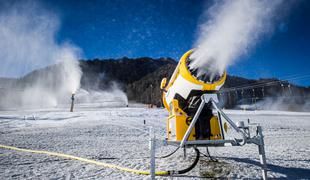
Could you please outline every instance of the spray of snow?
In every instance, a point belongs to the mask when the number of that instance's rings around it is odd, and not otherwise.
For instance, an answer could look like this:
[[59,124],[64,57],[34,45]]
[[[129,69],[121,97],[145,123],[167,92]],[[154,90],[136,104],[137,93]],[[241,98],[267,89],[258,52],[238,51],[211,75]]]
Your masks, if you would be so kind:
[[[252,101],[256,103],[251,103],[247,104],[247,103],[236,106],[242,109],[255,110],[266,110],[287,111],[302,111],[309,112],[310,108],[309,98],[307,98],[307,96],[302,94],[297,91],[296,91],[292,94],[293,93],[289,91],[285,91],[281,96],[271,96],[260,99],[257,99],[257,101]],[[277,94],[275,91],[273,94]]]
[[102,106],[100,107],[106,106],[110,107],[111,106],[127,106],[128,104],[128,99],[126,94],[118,87],[117,83],[113,83],[113,84],[109,89],[103,90],[91,90],[79,89],[76,94],[76,103],[81,105],[82,104],[89,105],[89,104]]
[[16,105],[24,105],[28,107],[34,105],[38,106],[47,105],[56,105],[60,98],[66,97],[69,101],[70,94],[75,92],[80,87],[81,71],[77,60],[81,54],[80,49],[73,45],[67,42],[58,42],[56,39],[60,25],[60,21],[57,15],[46,9],[42,4],[37,1],[2,1],[0,4],[0,57],[1,61],[0,72],[0,77],[21,77],[34,70],[56,64],[57,70],[51,71],[47,71],[35,79],[35,83],[23,82],[25,85],[15,93],[9,92],[11,99],[7,97],[5,103],[12,103]]
[[98,105],[102,107],[103,106],[127,106],[128,104],[128,99],[126,94],[121,88],[119,84],[115,81],[111,81],[106,77],[105,73],[101,73],[97,76],[89,76],[89,78],[87,81],[88,84],[84,84],[84,89],[81,88],[77,91],[76,96],[76,103],[81,105],[82,104],[90,104],[90,103]]
[[206,69],[214,71],[213,74],[222,74],[227,66],[232,65],[238,57],[247,53],[247,52],[261,37],[263,35],[271,31],[272,27],[271,24],[276,10],[281,3],[281,0],[275,0],[271,1],[267,0],[229,0],[225,1],[217,1],[205,12],[204,16],[207,20],[199,27],[199,36],[194,46],[195,50],[190,58],[192,59],[190,66],[191,69],[198,69],[198,74],[204,74]]

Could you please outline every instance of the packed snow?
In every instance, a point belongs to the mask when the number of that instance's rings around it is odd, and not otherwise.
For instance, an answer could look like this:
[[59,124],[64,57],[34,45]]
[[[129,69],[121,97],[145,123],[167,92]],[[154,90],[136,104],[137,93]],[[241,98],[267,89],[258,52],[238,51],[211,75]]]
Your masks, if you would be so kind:
[[[161,140],[165,139],[167,110],[159,108],[148,108],[144,105],[129,105],[129,107],[117,105],[111,107],[100,104],[84,104],[75,106],[75,112],[69,112],[69,107],[65,106],[51,109],[42,109],[30,110],[24,109],[0,111],[0,144],[9,145],[24,148],[64,153],[130,168],[145,170],[149,170],[150,164],[149,135],[148,130],[150,126],[154,127],[156,138]],[[272,178],[295,179],[310,179],[310,113],[271,111],[246,111],[226,110],[227,114],[235,121],[250,119],[252,123],[260,123],[264,130],[268,168],[268,177]],[[128,179],[150,179],[150,176],[140,175],[129,173],[72,160],[65,159],[44,155],[12,151],[13,150],[0,149],[0,179]],[[240,178],[261,179],[261,170],[259,166],[259,159],[257,145],[246,145],[241,147],[210,147],[210,154],[219,161],[213,163],[209,158],[202,156],[197,166],[190,172],[172,179],[197,179],[206,177],[225,178]],[[176,154],[164,159],[156,159],[156,170],[169,170],[182,169],[188,166],[193,161],[195,154],[189,149],[187,158],[183,158],[183,151],[179,150]],[[157,143],[156,154],[158,156],[167,154],[176,148],[172,146],[165,146],[161,143]],[[206,148],[200,148],[201,152],[206,153]],[[168,177],[156,177],[159,179]]]

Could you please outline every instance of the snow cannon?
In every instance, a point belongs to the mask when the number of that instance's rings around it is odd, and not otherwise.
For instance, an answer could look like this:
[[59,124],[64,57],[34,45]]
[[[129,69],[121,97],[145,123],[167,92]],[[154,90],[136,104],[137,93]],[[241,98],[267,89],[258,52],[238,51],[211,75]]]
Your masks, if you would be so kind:
[[[161,88],[163,92],[162,99],[164,106],[169,112],[169,116],[167,120],[167,140],[181,141],[184,137],[186,132],[190,125],[200,105],[204,94],[218,103],[217,93],[224,83],[226,79],[226,71],[222,74],[212,72],[212,69],[207,70],[211,67],[204,67],[203,74],[196,69],[191,69],[190,64],[192,60],[190,55],[194,52],[191,49],[182,56],[168,84],[166,78],[163,78],[161,84]],[[213,114],[211,103],[208,103],[201,111],[192,130],[188,136],[188,140],[216,140],[223,139],[224,133],[223,131],[227,131],[227,125],[223,124],[221,125],[218,119],[218,116]]]

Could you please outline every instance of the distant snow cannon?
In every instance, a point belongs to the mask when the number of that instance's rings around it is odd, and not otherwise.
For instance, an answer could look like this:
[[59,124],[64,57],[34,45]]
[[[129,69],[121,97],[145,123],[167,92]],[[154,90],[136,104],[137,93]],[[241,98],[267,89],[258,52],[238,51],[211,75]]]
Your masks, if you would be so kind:
[[[246,125],[242,120],[236,123],[232,120],[219,108],[217,95],[219,90],[223,86],[226,79],[226,70],[222,73],[217,72],[216,67],[210,64],[199,69],[190,69],[192,60],[191,55],[194,50],[190,50],[182,56],[168,84],[167,83],[167,78],[163,78],[160,87],[163,91],[162,98],[165,108],[170,112],[166,122],[167,128],[167,136],[164,144],[178,146],[178,148],[172,153],[169,156],[182,147],[184,151],[184,156],[186,156],[186,148],[193,147],[197,153],[194,163],[184,171],[178,172],[187,172],[193,168],[197,163],[199,159],[199,149],[196,147],[212,147],[235,146],[242,146],[246,144],[254,144],[258,146],[259,153],[262,170],[263,179],[267,179],[267,175],[266,160],[264,146],[264,138],[261,127],[258,123],[252,124],[248,121]],[[237,133],[228,135],[228,127]],[[213,64],[217,60],[212,60]],[[207,154],[209,153],[207,148]]]
[[72,93],[71,98],[71,103],[70,112],[73,112],[74,104],[75,97],[75,93]]
[[[182,140],[201,102],[201,96],[205,93],[217,101],[217,92],[224,84],[226,77],[226,70],[222,75],[213,71],[208,67],[204,67],[203,74],[196,69],[190,69],[190,64],[192,60],[190,56],[194,50],[190,50],[183,55],[180,60],[168,84],[166,86],[167,78],[162,79],[161,88],[163,91],[163,103],[166,109],[170,112],[171,118],[168,118],[167,127],[168,132],[167,139],[172,140]],[[200,115],[194,128],[189,137],[189,140],[208,139],[221,139],[224,137],[220,132],[220,125],[217,116],[213,115],[210,105],[205,107]],[[227,130],[227,125],[225,125],[223,130]]]

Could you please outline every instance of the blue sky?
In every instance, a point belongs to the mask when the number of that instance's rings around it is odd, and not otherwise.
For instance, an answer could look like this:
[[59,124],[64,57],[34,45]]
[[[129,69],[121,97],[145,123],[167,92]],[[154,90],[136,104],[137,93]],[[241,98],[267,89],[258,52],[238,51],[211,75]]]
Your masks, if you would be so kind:
[[[57,0],[43,0],[43,4],[60,16],[62,25],[57,38],[60,41],[69,41],[80,47],[83,50],[85,59],[102,58],[139,57],[149,56],[154,58],[163,57],[171,57],[175,59],[179,59],[181,55],[192,47],[197,37],[197,28],[201,21],[201,17],[204,10],[212,3],[211,1],[167,0],[121,0],[85,1],[71,0],[67,1]],[[309,68],[310,68],[310,1],[299,1],[298,5],[291,10],[290,14],[275,25],[276,29],[273,34],[260,41],[248,54],[239,58],[238,63],[228,68],[229,74],[236,75],[248,78],[273,77],[282,78],[290,75],[303,74],[310,74]],[[310,79],[304,79],[302,80],[295,80],[294,83],[310,86]]]

